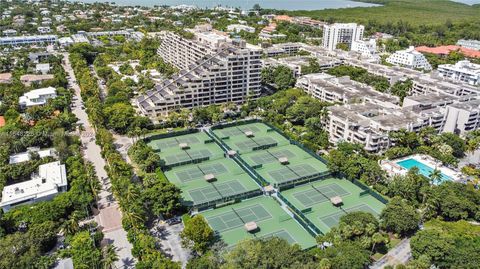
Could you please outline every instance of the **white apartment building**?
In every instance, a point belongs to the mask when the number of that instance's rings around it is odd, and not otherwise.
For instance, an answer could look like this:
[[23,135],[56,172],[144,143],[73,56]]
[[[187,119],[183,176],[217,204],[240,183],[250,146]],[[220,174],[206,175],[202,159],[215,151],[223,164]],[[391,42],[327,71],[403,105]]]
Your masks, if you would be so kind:
[[407,67],[411,69],[417,69],[432,70],[432,68],[428,61],[422,53],[415,51],[414,47],[410,46],[407,50],[401,50],[397,51],[388,57],[385,61],[391,64],[396,65]]
[[65,165],[60,164],[60,161],[40,165],[37,173],[32,174],[31,179],[23,182],[5,186],[2,192],[2,197],[0,205],[4,212],[8,211],[15,206],[34,203],[41,201],[51,200],[59,193],[67,191],[67,177]]
[[359,40],[363,40],[364,29],[364,25],[358,25],[355,23],[337,23],[329,25],[324,25],[323,30],[324,30],[323,37],[323,47],[329,50],[336,50],[337,44],[342,43],[350,44],[351,45],[353,41]]
[[211,30],[199,29],[193,30],[194,36],[192,40],[173,33],[165,33],[158,52],[163,59],[182,70],[171,79],[164,81],[151,90],[135,99],[134,103],[141,113],[152,118],[167,114],[171,111],[181,108],[191,108],[229,102],[240,104],[246,101],[249,97],[255,98],[260,95],[261,85],[261,61],[262,49],[247,47],[245,42],[240,40],[232,40]]
[[444,120],[444,116],[440,109],[434,109],[423,111],[414,111],[409,109],[393,108],[386,107],[375,103],[366,102],[359,104],[351,104],[340,106],[333,106],[328,108],[329,116],[325,124],[327,130],[329,134],[330,141],[337,143],[344,141],[363,145],[366,150],[374,153],[383,151],[392,146],[392,142],[389,138],[389,133],[396,130],[404,129],[417,132],[423,128],[436,125],[442,127]]
[[244,31],[250,33],[255,33],[255,28],[250,26],[239,24],[232,24],[227,26],[227,30],[230,32],[238,33],[242,31]]
[[56,35],[37,35],[33,36],[20,36],[4,37],[0,38],[0,46],[17,46],[21,45],[42,44],[51,44],[56,43],[58,39]]
[[398,107],[399,101],[398,97],[377,91],[371,86],[351,80],[348,76],[342,77],[335,77],[325,73],[318,73],[305,75],[297,80],[296,87],[302,89],[310,95],[322,101],[333,103],[351,104],[364,102],[379,103],[387,107]]
[[460,61],[453,65],[451,64],[444,64],[438,66],[438,71],[440,75],[445,78],[451,79],[455,81],[459,81],[467,83],[471,85],[480,85],[480,64],[474,64],[467,60],[463,60],[465,61]]
[[462,39],[457,41],[457,45],[466,48],[476,50],[480,50],[480,41],[478,40],[466,40]]
[[22,107],[26,107],[26,108],[34,106],[42,105],[46,104],[49,99],[55,98],[57,97],[56,90],[56,89],[52,87],[47,87],[49,88],[43,88],[30,91],[19,97],[19,105]]
[[351,47],[351,51],[359,52],[362,56],[372,58],[376,56],[378,57],[377,55],[376,40],[374,39],[370,39],[369,41],[357,40],[352,41]]
[[461,134],[465,134],[467,132],[475,130],[480,128],[480,99],[475,99],[466,102],[460,103],[455,103],[447,106],[446,111],[446,119],[444,131],[447,132],[453,132]]

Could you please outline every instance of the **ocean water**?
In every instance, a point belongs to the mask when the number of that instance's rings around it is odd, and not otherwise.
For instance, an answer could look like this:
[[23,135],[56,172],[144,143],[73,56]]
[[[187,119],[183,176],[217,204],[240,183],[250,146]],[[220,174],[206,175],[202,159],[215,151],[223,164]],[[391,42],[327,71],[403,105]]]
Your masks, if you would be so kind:
[[94,2],[114,2],[119,5],[128,5],[133,6],[137,5],[144,6],[165,5],[172,6],[184,4],[189,5],[195,5],[200,8],[213,7],[220,5],[226,7],[232,7],[236,8],[249,9],[253,7],[253,5],[258,4],[263,8],[279,9],[286,10],[316,10],[334,8],[364,7],[377,6],[373,4],[357,2],[346,0],[82,0],[81,2],[93,3]]

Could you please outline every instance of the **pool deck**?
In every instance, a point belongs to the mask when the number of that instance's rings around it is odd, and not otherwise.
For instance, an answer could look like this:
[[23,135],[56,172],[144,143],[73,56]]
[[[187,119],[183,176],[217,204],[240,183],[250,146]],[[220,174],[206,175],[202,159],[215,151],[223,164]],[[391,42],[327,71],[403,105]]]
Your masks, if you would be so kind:
[[380,164],[383,170],[384,170],[392,177],[396,175],[400,175],[404,176],[408,173],[409,169],[404,168],[397,163],[411,159],[415,160],[433,169],[437,169],[441,171],[445,175],[449,177],[456,182],[464,182],[465,179],[462,173],[445,166],[443,166],[441,162],[437,160],[430,156],[423,154],[416,154],[393,160],[383,160]]

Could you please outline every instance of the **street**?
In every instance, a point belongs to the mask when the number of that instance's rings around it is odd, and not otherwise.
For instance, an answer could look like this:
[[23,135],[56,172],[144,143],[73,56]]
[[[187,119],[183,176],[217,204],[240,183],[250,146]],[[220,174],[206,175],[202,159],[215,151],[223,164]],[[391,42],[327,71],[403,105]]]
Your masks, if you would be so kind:
[[72,68],[68,57],[68,53],[63,53],[64,61],[63,67],[69,76],[69,83],[75,92],[76,100],[73,101],[73,107],[72,111],[78,119],[78,123],[84,127],[84,131],[80,135],[81,141],[84,146],[84,158],[93,164],[98,178],[101,184],[101,190],[98,196],[97,202],[99,211],[94,218],[104,233],[104,238],[102,244],[113,244],[116,248],[119,259],[115,264],[115,268],[134,268],[135,260],[131,253],[132,245],[128,242],[125,231],[122,226],[122,215],[118,205],[113,196],[110,190],[111,184],[105,169],[106,162],[101,155],[101,148],[95,142],[94,130],[88,120],[88,116],[85,110],[80,92],[80,88],[76,81],[75,75]]

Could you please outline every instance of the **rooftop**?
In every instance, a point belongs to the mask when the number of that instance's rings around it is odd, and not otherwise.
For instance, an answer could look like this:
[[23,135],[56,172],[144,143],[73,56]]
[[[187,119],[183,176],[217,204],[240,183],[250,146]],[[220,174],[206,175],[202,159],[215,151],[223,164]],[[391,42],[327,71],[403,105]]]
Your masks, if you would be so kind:
[[38,173],[32,174],[31,180],[26,181],[6,186],[4,188],[2,192],[2,201],[1,199],[0,207],[12,205],[16,203],[20,203],[24,201],[33,199],[34,200],[43,197],[47,197],[58,193],[58,188],[67,186],[66,166],[59,163],[61,162],[57,161],[49,163],[38,166]]

